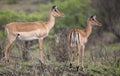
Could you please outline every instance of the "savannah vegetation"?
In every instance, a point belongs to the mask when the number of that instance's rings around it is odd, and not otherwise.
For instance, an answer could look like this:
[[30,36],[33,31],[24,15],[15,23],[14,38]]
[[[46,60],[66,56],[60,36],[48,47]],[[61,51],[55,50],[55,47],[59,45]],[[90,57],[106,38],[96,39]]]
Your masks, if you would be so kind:
[[[120,5],[120,0],[67,0],[0,0],[0,76],[120,76],[120,9],[119,11]],[[66,17],[62,18],[56,18],[55,26],[53,28],[50,32],[49,36],[44,39],[44,56],[45,62],[44,64],[40,62],[38,58],[39,56],[39,52],[38,43],[36,40],[27,42],[16,40],[14,44],[11,48],[9,52],[10,52],[10,61],[9,63],[5,63],[3,50],[6,39],[6,35],[4,30],[4,26],[8,23],[13,22],[26,22],[43,21],[47,21],[48,14],[50,9],[53,5],[57,5],[58,9],[64,13]],[[76,28],[83,29],[86,25],[86,19],[92,15],[96,15],[98,20],[102,23],[102,27],[94,27],[91,35],[88,40],[88,43],[86,44],[85,53],[85,69],[83,70],[80,68],[77,72],[76,70],[77,58],[77,54],[74,60],[72,69],[69,69],[69,50],[68,43],[67,39],[68,33],[72,28]],[[27,43],[29,48],[25,49],[25,45]],[[76,50],[75,53],[77,53],[78,52]]]

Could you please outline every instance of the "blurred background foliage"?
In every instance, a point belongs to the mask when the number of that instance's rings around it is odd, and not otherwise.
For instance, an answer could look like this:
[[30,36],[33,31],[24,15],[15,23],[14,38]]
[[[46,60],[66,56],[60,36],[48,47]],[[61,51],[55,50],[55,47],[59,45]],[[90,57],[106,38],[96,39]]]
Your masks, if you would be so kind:
[[[64,28],[78,27],[80,28],[81,26],[82,28],[85,23],[87,18],[88,17],[93,14],[93,10],[90,6],[89,8],[90,4],[91,1],[89,0],[71,0],[67,1],[59,0],[56,1],[52,0],[54,1],[49,1],[49,2],[46,7],[46,4],[42,4],[42,2],[39,7],[36,11],[32,11],[31,13],[28,11],[23,10],[22,9],[21,7],[18,8],[21,8],[21,10],[18,11],[17,11],[10,9],[6,8],[2,8],[0,11],[0,20],[1,24],[0,22],[1,27],[2,27],[6,24],[10,22],[21,22],[19,21],[23,22],[38,21],[47,21],[48,14],[50,9],[53,5],[57,5],[59,10],[63,12],[65,14],[65,18],[62,18],[58,20],[56,18],[56,25],[54,29],[53,27],[54,31],[55,29],[56,31],[61,29]],[[20,2],[17,0],[10,0],[10,4],[11,2],[16,3],[16,1]],[[8,1],[9,3],[9,0]]]
[[[44,68],[42,67],[37,65],[36,63],[38,63],[36,59],[39,55],[38,45],[37,41],[30,42],[29,44],[30,48],[29,47],[30,50],[28,55],[30,55],[29,62],[22,62],[20,58],[22,56],[20,51],[24,49],[24,46],[22,42],[22,44],[18,41],[15,43],[11,50],[11,60],[13,59],[12,63],[14,63],[20,68],[15,68],[16,71],[12,70],[16,66],[12,65],[11,65],[6,68],[3,64],[2,60],[0,60],[0,65],[2,69],[0,69],[0,76],[2,72],[6,76],[6,75],[13,74],[17,76],[22,75],[27,75],[31,76],[43,73],[42,75],[48,76],[49,73],[51,76],[55,76],[55,74],[59,74],[58,76],[88,76],[120,76],[120,42],[120,9],[119,11],[120,5],[120,0],[68,0],[0,0],[0,59],[2,59],[3,55],[3,48],[6,37],[4,29],[4,27],[7,23],[14,22],[26,22],[43,21],[47,21],[48,17],[49,11],[53,5],[57,5],[58,9],[65,14],[65,18],[56,18],[56,22],[54,27],[50,32],[49,37],[45,38],[44,45],[44,51],[46,58],[46,60],[49,60],[47,64],[54,63],[54,67],[52,64],[52,67],[47,67],[47,73],[44,73],[44,70],[46,70],[46,66],[44,67],[45,69],[43,70],[37,68],[39,67]],[[86,22],[87,18],[95,14],[97,15],[97,19],[101,22],[103,26],[101,27],[97,27],[93,28],[93,30],[92,34],[89,38],[88,42],[86,46],[85,57],[85,63],[86,71],[84,71],[81,75],[81,71],[80,73],[69,72],[64,69],[63,65],[64,63],[65,65],[69,58],[68,59],[69,47],[68,49],[67,35],[70,29],[75,28],[83,29],[86,25]],[[75,61],[74,64],[77,64],[77,61]],[[33,70],[30,73],[29,70]],[[20,71],[22,69],[24,72]],[[54,68],[51,70],[49,69]]]

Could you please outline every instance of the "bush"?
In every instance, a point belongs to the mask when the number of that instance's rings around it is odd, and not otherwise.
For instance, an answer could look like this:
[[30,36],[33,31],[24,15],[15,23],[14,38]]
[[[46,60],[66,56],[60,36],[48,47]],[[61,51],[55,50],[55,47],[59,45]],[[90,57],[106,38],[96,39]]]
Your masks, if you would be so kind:
[[7,3],[10,4],[15,4],[19,1],[17,0],[7,0]]

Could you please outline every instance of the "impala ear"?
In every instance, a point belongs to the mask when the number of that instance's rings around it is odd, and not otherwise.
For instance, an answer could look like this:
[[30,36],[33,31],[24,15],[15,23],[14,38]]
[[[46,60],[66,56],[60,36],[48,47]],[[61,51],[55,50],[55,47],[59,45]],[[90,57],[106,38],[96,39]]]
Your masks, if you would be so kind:
[[92,17],[91,15],[89,19],[94,19],[95,20],[96,19],[96,15],[92,15]]
[[57,6],[55,5],[51,7],[53,8],[51,9],[57,9]]
[[96,19],[96,15],[95,16],[94,14],[93,19]]

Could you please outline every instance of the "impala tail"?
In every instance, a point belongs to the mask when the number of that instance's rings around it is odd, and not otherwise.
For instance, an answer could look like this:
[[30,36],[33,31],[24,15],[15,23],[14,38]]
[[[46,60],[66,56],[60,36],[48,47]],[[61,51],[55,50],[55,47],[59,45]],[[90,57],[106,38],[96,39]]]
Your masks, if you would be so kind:
[[75,29],[73,30],[69,33],[69,43],[71,47],[76,47],[77,45],[78,40],[79,42],[79,33],[74,31],[76,30]]

